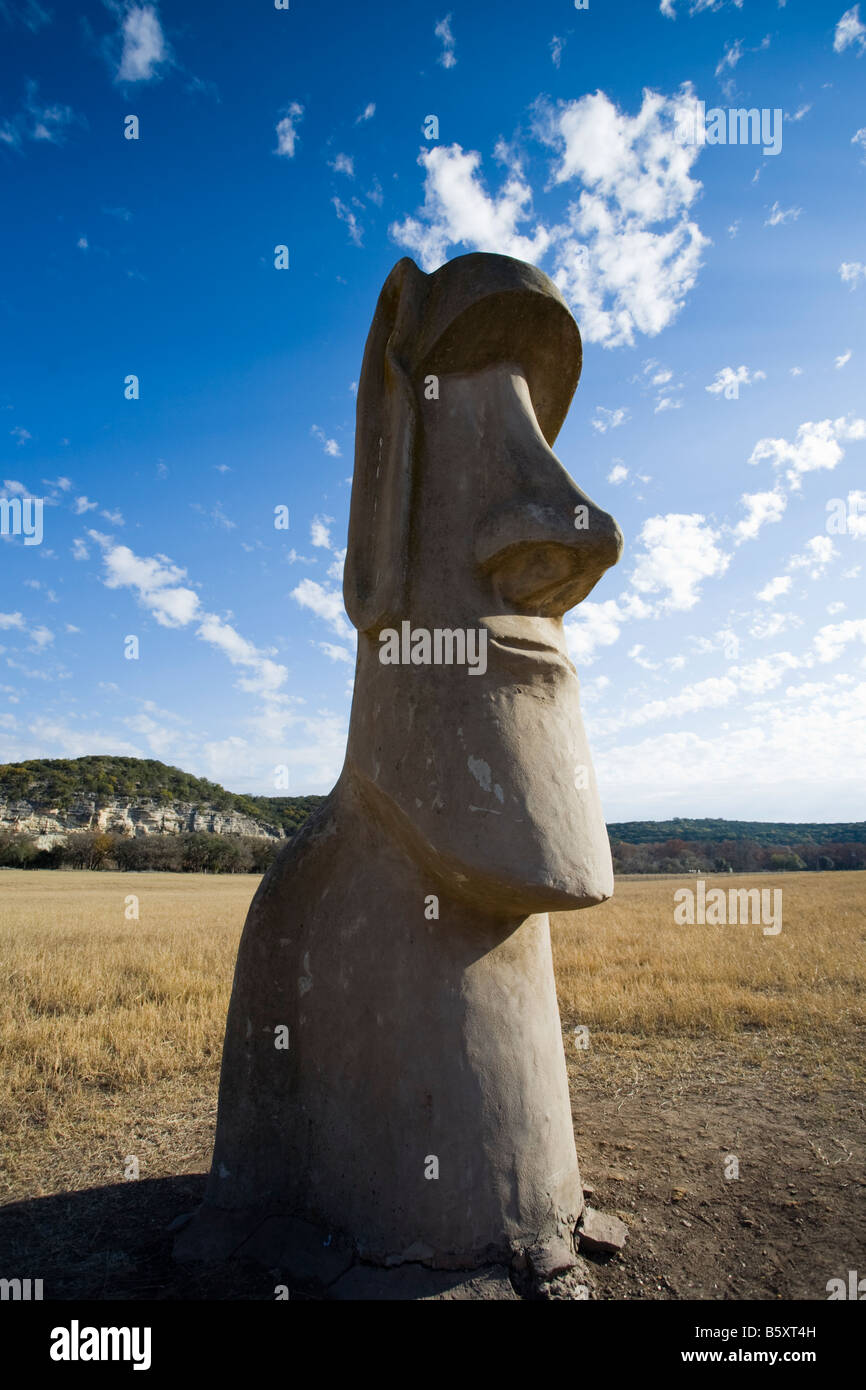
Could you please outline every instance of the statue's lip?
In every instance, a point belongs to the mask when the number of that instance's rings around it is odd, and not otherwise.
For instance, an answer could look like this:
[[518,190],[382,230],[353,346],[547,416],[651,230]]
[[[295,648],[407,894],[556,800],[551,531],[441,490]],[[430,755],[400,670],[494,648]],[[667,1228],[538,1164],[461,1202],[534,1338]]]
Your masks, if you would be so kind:
[[573,672],[574,668],[567,655],[559,646],[535,639],[521,637],[511,634],[498,637],[491,631],[489,640],[491,645],[503,653],[520,661],[534,664],[543,668],[560,667]]

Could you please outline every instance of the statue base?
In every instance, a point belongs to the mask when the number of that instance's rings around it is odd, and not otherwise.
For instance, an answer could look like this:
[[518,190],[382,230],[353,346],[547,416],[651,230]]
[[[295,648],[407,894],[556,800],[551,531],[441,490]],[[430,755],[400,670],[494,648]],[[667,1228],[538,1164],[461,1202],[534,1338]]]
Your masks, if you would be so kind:
[[378,1263],[362,1247],[299,1218],[263,1211],[257,1213],[230,1211],[204,1205],[192,1214],[175,1239],[174,1260],[183,1263],[198,1261],[211,1265],[239,1258],[266,1268],[293,1293],[333,1301],[407,1301],[589,1299],[592,1273],[575,1251],[575,1232],[568,1232],[544,1245],[480,1253],[474,1263],[418,1245]]

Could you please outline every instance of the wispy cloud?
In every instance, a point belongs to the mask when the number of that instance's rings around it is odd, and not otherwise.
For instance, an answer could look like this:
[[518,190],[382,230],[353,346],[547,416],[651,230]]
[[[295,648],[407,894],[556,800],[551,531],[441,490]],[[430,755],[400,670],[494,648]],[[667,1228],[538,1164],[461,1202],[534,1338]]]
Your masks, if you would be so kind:
[[784,224],[798,219],[802,212],[802,208],[795,208],[783,209],[778,201],[774,202],[764,223],[764,226],[775,226]]
[[19,151],[26,142],[45,143],[60,145],[64,144],[70,125],[86,125],[84,119],[76,114],[71,107],[61,104],[47,104],[40,99],[38,85],[35,81],[28,80],[25,85],[25,97],[20,110],[0,123],[0,142]]
[[457,61],[455,54],[455,40],[451,28],[452,15],[450,13],[435,25],[434,32],[437,38],[441,40],[443,48],[437,59],[438,63],[447,69],[453,68]]
[[0,0],[0,19],[13,26],[19,24],[34,32],[52,21],[53,14],[36,0]]
[[343,221],[348,229],[350,240],[357,246],[363,246],[363,229],[360,224],[355,213],[338,197],[333,197],[332,202],[339,220]]
[[116,42],[120,52],[114,79],[118,84],[157,81],[163,74],[164,69],[172,63],[172,55],[164,35],[156,5],[127,3],[122,7],[119,33]]
[[276,127],[277,141],[276,154],[283,157],[290,158],[294,157],[298,137],[295,125],[303,118],[304,108],[297,102],[292,102],[286,109],[286,113],[278,122]]
[[336,440],[327,436],[325,432],[319,426],[314,424],[311,428],[311,434],[320,441],[326,454],[335,457],[341,457],[341,452],[339,446]]
[[866,27],[859,18],[859,2],[845,12],[837,23],[834,34],[833,48],[835,52],[841,53],[849,47],[854,46],[860,56],[866,49]]

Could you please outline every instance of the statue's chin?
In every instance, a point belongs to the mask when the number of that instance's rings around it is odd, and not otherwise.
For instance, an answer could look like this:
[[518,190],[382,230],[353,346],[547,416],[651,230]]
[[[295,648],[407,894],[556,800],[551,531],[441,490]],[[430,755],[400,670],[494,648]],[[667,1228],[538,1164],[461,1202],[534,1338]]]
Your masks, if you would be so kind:
[[487,814],[470,806],[450,814],[416,806],[400,786],[388,789],[354,769],[352,779],[367,814],[374,819],[387,839],[399,846],[434,891],[491,915],[519,918],[535,913],[573,910],[597,904],[612,896],[613,878],[607,834],[600,814],[587,816],[587,803],[572,793],[571,805],[559,801],[541,809],[536,796],[534,811],[544,810],[544,819],[539,821],[526,803],[511,806],[509,813]]

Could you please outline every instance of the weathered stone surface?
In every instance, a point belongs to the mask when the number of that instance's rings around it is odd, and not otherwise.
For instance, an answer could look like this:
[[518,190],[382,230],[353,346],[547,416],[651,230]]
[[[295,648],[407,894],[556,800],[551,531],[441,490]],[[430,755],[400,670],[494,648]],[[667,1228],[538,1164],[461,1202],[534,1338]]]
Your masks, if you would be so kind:
[[619,1218],[601,1213],[591,1207],[586,1207],[578,1227],[579,1249],[591,1253],[613,1253],[621,1249],[625,1244],[629,1228]]
[[547,1281],[577,1265],[577,1259],[572,1242],[560,1238],[552,1240],[542,1245],[535,1245],[527,1251],[528,1260],[535,1278],[542,1282]]
[[[393,269],[380,296],[361,370],[344,599],[359,636],[356,679],[345,765],[336,787],[267,873],[251,906],[239,952],[225,1041],[216,1140],[205,1208],[250,1217],[261,1202],[345,1233],[365,1260],[334,1287],[379,1286],[369,1264],[387,1265],[414,1247],[437,1251],[431,1265],[504,1263],[513,1249],[554,1242],[573,1229],[583,1207],[552,963],[548,911],[589,907],[611,896],[613,885],[610,851],[582,722],[577,674],[568,659],[562,620],[620,555],[620,530],[573,482],[552,451],[580,373],[581,351],[578,329],[555,286],[536,268],[496,255],[469,255],[427,276],[406,258]],[[485,662],[430,660],[432,633],[461,634]],[[428,634],[415,659],[392,664],[381,657],[406,629]],[[415,1287],[421,1266],[400,1264],[382,1287]],[[291,1047],[275,1051],[274,1031],[287,1025]],[[466,1274],[427,1296],[443,1298]]]

